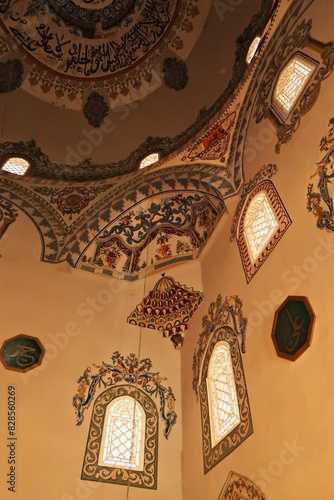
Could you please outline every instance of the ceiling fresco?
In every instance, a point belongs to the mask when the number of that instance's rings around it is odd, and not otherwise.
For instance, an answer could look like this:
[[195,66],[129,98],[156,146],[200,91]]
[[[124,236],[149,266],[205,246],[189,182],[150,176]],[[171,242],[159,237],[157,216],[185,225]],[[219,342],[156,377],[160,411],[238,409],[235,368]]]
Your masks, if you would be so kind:
[[199,36],[209,11],[210,3],[202,0],[123,0],[115,1],[55,0],[27,0],[18,2],[9,0],[0,2],[0,22],[3,46],[2,52],[9,52],[14,44],[20,48],[24,58],[30,65],[22,86],[23,89],[54,104],[73,109],[81,109],[84,92],[99,88],[106,90],[111,108],[128,102],[136,101],[144,90],[145,95],[156,89],[161,83],[153,66],[153,62],[168,46],[182,58],[187,57]]

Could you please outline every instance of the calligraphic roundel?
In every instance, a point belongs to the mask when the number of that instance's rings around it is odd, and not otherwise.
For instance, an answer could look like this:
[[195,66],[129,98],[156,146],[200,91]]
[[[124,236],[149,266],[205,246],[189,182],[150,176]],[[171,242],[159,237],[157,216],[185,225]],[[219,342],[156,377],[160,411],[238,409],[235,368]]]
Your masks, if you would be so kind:
[[94,80],[122,74],[140,63],[149,56],[160,51],[166,38],[179,13],[180,0],[37,0],[23,0],[19,2],[9,1],[0,3],[0,23],[5,30],[29,57],[44,67],[63,77],[81,80]]

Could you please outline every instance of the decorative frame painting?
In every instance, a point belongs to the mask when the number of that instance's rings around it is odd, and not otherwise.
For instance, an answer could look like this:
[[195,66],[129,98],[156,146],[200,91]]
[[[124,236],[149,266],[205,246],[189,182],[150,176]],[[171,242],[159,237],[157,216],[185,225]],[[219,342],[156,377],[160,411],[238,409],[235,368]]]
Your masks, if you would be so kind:
[[24,373],[39,366],[42,362],[45,353],[45,349],[38,338],[23,334],[19,334],[4,341],[0,351],[0,360],[5,368],[5,369]]

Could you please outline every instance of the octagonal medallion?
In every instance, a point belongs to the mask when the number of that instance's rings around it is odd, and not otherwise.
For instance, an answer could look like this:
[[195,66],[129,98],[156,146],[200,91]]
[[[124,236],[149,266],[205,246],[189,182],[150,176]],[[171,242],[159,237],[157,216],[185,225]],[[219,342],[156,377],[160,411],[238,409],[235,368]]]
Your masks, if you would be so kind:
[[272,332],[272,339],[276,350],[277,356],[282,357],[289,360],[294,361],[311,345],[314,325],[315,321],[315,315],[308,299],[304,296],[288,296],[281,306],[276,310]]
[[24,334],[20,334],[4,341],[0,351],[0,360],[6,369],[16,371],[23,373],[28,371],[40,365],[44,356],[45,350],[38,338],[29,336]]

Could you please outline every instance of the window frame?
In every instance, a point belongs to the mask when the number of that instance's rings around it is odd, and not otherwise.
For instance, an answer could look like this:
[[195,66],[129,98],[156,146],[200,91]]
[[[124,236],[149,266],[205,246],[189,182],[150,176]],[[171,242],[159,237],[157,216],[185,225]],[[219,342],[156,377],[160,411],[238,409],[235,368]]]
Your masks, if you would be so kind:
[[[140,388],[130,384],[113,386],[102,392],[95,400],[93,408],[82,469],[81,479],[149,489],[157,490],[158,452],[158,441],[159,413],[153,400],[143,391]],[[129,396],[139,403],[145,415],[144,441],[143,458],[143,470],[110,465],[101,465],[99,462],[100,452],[104,445],[103,439],[106,422],[107,409],[113,401],[120,397]]]
[[[112,425],[113,418],[111,414],[114,406],[116,405],[119,400],[127,400],[128,403],[133,404],[133,405],[137,412],[137,405],[139,412],[139,419],[133,419],[136,420],[140,420],[140,426],[138,444],[138,466],[131,466],[129,463],[128,467],[119,465],[120,468],[135,470],[143,470],[144,448],[146,422],[146,418],[144,410],[140,403],[132,397],[127,395],[123,395],[113,399],[106,408],[104,417],[103,430],[98,460],[99,465],[108,467],[109,466],[117,467],[117,464],[110,464],[103,457],[106,451],[106,446],[110,453],[110,444],[106,445],[107,437],[107,433],[109,434],[112,430]],[[135,435],[138,428],[137,422],[136,421],[134,427],[135,431]],[[110,425],[108,424],[110,419]]]
[[[237,242],[244,271],[247,283],[249,283],[267,259],[292,223],[292,221],[287,211],[272,182],[268,180],[264,180],[257,185],[249,194],[246,200],[239,219],[237,234]],[[252,258],[244,231],[244,223],[248,209],[253,199],[262,192],[264,192],[278,223],[277,229],[273,234],[255,260]]]
[[[204,475],[208,472],[237,448],[253,433],[253,428],[248,395],[243,367],[239,342],[237,335],[231,327],[227,326],[223,326],[216,329],[213,334],[205,353],[202,366],[201,379],[199,387],[199,393],[201,414],[202,436],[202,449],[203,455]],[[212,444],[209,404],[209,398],[207,386],[207,377],[210,360],[216,344],[222,341],[229,345],[231,359],[238,402],[240,418],[240,423],[236,426],[213,447]]]
[[237,407],[237,422],[233,424],[227,432],[225,431],[221,437],[217,437],[217,425],[215,421],[216,416],[214,415],[215,409],[215,404],[213,400],[215,395],[212,392],[212,385],[209,381],[213,380],[209,375],[211,368],[212,361],[215,354],[219,347],[225,347],[227,350],[227,360],[228,368],[233,372],[233,368],[231,358],[230,347],[228,343],[224,341],[218,341],[215,345],[211,354],[208,366],[207,382],[208,400],[208,404],[210,420],[211,438],[211,443],[213,448],[215,446],[238,425],[240,424],[240,410],[238,402],[235,380],[234,373],[232,375],[232,379],[229,384],[232,388],[233,393],[230,399],[234,400],[233,403],[236,399]]
[[[25,155],[19,154],[15,154],[14,152],[14,154],[3,156],[1,157],[0,162],[1,167],[0,168],[1,173],[5,173],[5,175],[13,175],[17,178],[21,178],[25,177],[28,173],[29,171],[30,175],[33,169],[33,164],[30,158]],[[7,171],[9,170],[4,170],[4,167],[8,160],[12,159],[17,158],[18,158],[23,160],[27,162],[29,165],[27,169],[24,174],[17,174],[13,172]]]

